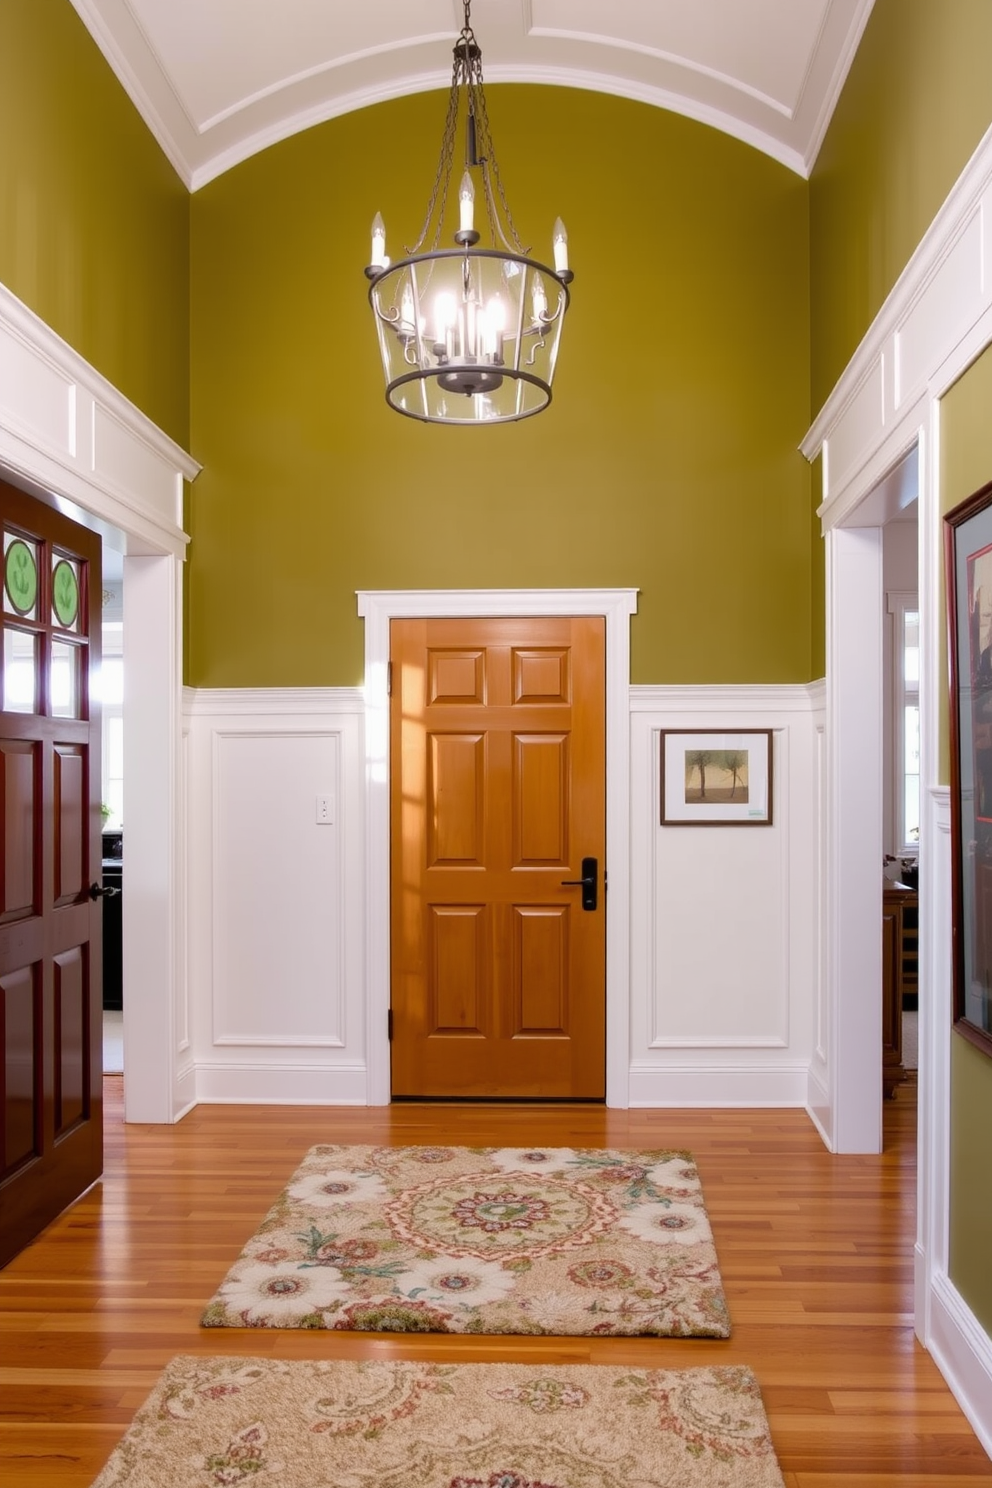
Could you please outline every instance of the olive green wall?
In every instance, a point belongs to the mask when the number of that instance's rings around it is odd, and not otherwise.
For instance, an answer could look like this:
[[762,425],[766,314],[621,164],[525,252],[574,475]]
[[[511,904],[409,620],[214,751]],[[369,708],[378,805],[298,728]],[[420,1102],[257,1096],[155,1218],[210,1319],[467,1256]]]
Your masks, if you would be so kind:
[[0,0],[0,280],[169,434],[185,445],[188,439],[188,264],[189,196],[67,0]]
[[992,120],[992,4],[987,0],[876,0],[810,181],[812,393],[813,410],[818,412]]
[[951,1127],[949,1277],[986,1332],[992,1335],[992,1279],[988,1263],[992,1252],[992,1186],[989,1182],[988,1138],[992,1123],[992,1059],[956,1034],[952,1039],[951,1060]]
[[628,100],[560,88],[501,86],[486,90],[504,183],[521,237],[547,258],[555,214],[567,222],[575,280],[553,404],[536,420],[486,430],[424,426],[387,409],[365,279],[372,216],[381,208],[393,258],[420,230],[446,110],[443,93],[418,95],[345,116],[270,148],[197,192],[192,205],[192,451],[205,467],[190,498],[190,684],[211,686],[356,684],[363,675],[363,637],[353,592],[358,588],[638,586],[642,596],[632,632],[632,674],[639,683],[801,681],[810,679],[809,471],[796,448],[809,422],[807,184],[778,164],[705,126]]
[[[951,1086],[949,1277],[987,1331],[992,1332],[992,1276],[988,1267],[992,1248],[992,1185],[988,1181],[987,1137],[992,1128],[992,1060],[957,1035],[952,1039]],[[940,507],[945,513],[992,478],[992,352],[990,348],[947,393],[941,404]],[[942,709],[941,780],[948,781],[947,708]],[[947,697],[946,660],[941,695]]]

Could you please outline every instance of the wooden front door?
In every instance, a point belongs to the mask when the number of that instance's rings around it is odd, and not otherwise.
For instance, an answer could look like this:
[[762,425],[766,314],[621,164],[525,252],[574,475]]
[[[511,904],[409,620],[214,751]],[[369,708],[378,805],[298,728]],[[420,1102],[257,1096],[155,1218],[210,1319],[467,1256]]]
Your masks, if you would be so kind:
[[0,1156],[0,1265],[6,1262],[101,1174],[102,1166],[102,1039],[101,904],[90,896],[91,885],[99,889],[101,853],[99,708],[89,689],[100,660],[101,568],[100,538],[42,504],[0,482],[4,555],[0,692],[0,751],[3,821],[0,887],[0,1037],[3,1123]]
[[[391,866],[392,1088],[394,1096],[603,1098],[605,1089],[605,622],[602,617],[524,619],[394,620],[391,626]],[[583,909],[582,859],[596,859],[596,908]]]

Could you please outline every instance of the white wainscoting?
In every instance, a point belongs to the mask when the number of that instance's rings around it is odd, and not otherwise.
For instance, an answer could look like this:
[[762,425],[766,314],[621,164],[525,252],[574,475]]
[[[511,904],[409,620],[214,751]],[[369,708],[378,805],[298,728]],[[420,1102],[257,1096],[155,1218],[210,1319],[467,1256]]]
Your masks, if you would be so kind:
[[[813,693],[809,687],[632,687],[631,692],[631,1106],[805,1106],[812,1035],[814,952],[815,832]],[[663,729],[773,729],[773,820],[771,826],[692,828],[660,825],[660,736]]]
[[[210,1102],[364,1104],[367,1098],[364,944],[364,699],[357,689],[274,690],[204,690],[186,693],[189,859],[189,979],[196,1100]],[[318,798],[326,801],[326,821],[318,822]]]
[[[814,858],[814,734],[811,689],[803,687],[661,688],[631,688],[632,907],[628,933],[632,967],[629,997],[631,1103],[640,1106],[805,1105],[812,1034]],[[365,960],[365,767],[362,693],[354,689],[186,692],[185,701],[189,886],[188,929],[189,1051],[197,1101],[358,1104],[372,1101],[366,1029],[369,977]],[[659,828],[658,739],[661,728],[700,726],[774,729],[774,821],[768,828]],[[316,825],[316,798],[333,796],[333,824]]]

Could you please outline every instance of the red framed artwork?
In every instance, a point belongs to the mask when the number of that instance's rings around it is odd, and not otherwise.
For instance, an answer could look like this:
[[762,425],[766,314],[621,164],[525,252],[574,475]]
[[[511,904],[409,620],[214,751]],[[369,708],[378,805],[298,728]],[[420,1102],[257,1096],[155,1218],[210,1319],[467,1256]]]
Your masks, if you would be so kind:
[[945,550],[948,610],[951,776],[953,1012],[955,1030],[992,1057],[992,482],[988,483],[945,516]]

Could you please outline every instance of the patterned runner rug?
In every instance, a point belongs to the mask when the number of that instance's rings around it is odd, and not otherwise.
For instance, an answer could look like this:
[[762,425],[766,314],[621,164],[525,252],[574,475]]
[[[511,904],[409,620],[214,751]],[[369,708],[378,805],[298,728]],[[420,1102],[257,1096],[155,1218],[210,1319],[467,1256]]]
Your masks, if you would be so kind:
[[261,1482],[276,1488],[544,1488],[783,1488],[757,1383],[745,1366],[666,1370],[601,1366],[409,1363],[389,1360],[284,1362],[258,1359],[186,1358],[173,1359],[93,1488],[229,1488]]
[[427,1147],[317,1146],[311,1150],[228,1275],[201,1319],[206,1327],[322,1328],[382,1332],[727,1337],[730,1324],[696,1168],[689,1153],[666,1150],[538,1149]]

